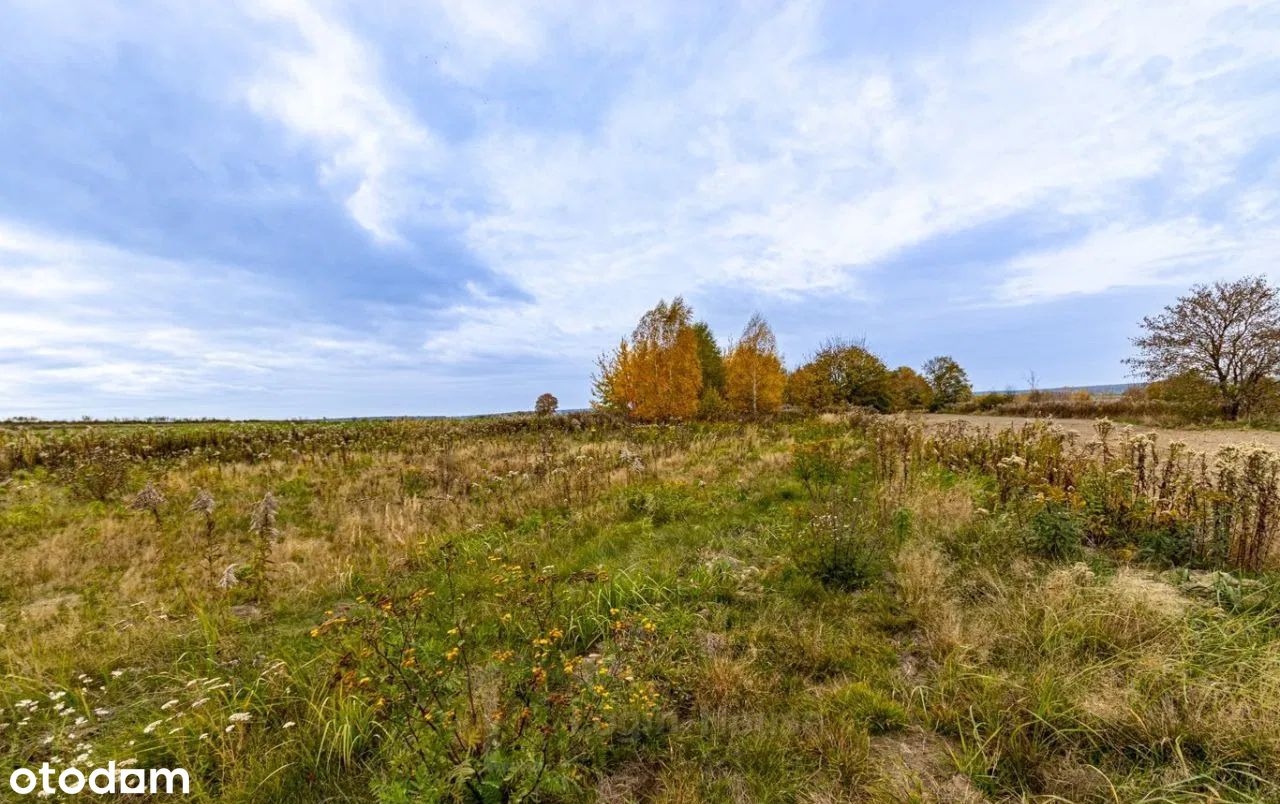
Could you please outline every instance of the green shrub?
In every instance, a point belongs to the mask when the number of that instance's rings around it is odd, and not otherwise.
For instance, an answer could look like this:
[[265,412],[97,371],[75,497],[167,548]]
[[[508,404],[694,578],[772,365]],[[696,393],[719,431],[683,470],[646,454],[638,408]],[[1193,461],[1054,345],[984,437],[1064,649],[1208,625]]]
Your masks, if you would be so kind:
[[1145,560],[1168,566],[1193,566],[1197,563],[1195,537],[1194,529],[1187,523],[1176,522],[1144,531],[1138,537],[1139,556]]
[[792,449],[792,465],[795,476],[802,481],[810,495],[814,495],[818,488],[834,484],[838,479],[843,467],[841,457],[833,441],[825,440],[798,445]]
[[1035,554],[1051,559],[1067,559],[1076,557],[1080,553],[1084,531],[1083,526],[1078,517],[1068,507],[1054,503],[1049,503],[1040,508],[1032,517],[1029,524],[1028,541],[1028,549]]
[[889,564],[883,546],[860,530],[857,522],[847,521],[838,515],[830,514],[814,518],[798,551],[797,566],[818,579],[827,587],[844,591],[853,591],[867,588],[882,578]]

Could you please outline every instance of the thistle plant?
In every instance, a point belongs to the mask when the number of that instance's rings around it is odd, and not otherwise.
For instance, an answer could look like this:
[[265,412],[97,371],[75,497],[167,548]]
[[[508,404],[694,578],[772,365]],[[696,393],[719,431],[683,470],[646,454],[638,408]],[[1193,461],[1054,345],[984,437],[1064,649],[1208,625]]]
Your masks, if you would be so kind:
[[250,531],[254,538],[254,557],[253,592],[256,600],[261,601],[266,599],[267,582],[270,573],[272,548],[280,533],[276,524],[278,504],[272,492],[267,492],[254,509],[250,525]]
[[141,491],[136,494],[131,501],[129,506],[132,510],[150,512],[158,526],[162,524],[159,510],[166,500],[164,496],[152,482],[148,482]]
[[221,557],[215,534],[215,522],[214,518],[215,500],[209,491],[201,488],[187,510],[192,513],[201,514],[202,526],[197,537],[200,543],[206,578],[211,588],[217,588],[218,576],[217,566]]

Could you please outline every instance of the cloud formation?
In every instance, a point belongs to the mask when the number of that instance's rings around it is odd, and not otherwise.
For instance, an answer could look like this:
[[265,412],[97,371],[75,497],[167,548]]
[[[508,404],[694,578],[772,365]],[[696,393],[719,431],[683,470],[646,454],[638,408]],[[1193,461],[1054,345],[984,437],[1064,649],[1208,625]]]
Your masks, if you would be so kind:
[[[545,377],[575,385],[554,390],[570,404],[585,402],[591,357],[617,340],[656,299],[683,293],[728,336],[760,307],[795,351],[811,341],[818,322],[860,335],[870,321],[896,363],[920,358],[926,338],[904,322],[937,307],[934,351],[946,350],[969,316],[1029,327],[1019,310],[1039,307],[1044,334],[1084,310],[1105,308],[1133,320],[1193,281],[1271,270],[1280,240],[1280,4],[1045,2],[966,11],[923,3],[895,12],[811,1],[718,10],[684,4],[393,3],[375,14],[353,3],[276,0],[266,4],[196,4],[157,24],[155,9],[115,13],[91,27],[33,4],[0,13],[0,22],[57,55],[38,72],[12,59],[0,87],[42,121],[61,117],[82,130],[64,145],[0,123],[1,156],[35,188],[58,187],[32,205],[0,189],[1,415],[171,404],[186,411],[269,412],[381,412],[352,389],[351,377],[414,399],[396,412],[442,412],[519,407]],[[975,346],[966,358],[981,384],[1000,385],[999,360],[1042,360],[1060,369],[1059,383],[1121,380],[1122,337],[1104,370],[1066,353],[1009,356]]]

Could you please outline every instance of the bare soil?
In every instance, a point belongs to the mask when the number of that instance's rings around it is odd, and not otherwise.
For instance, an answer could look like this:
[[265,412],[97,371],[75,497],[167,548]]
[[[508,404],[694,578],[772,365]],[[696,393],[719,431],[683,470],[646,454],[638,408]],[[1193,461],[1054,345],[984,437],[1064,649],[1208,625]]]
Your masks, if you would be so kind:
[[[1234,444],[1258,444],[1280,451],[1280,432],[1267,430],[1235,429],[1173,429],[1131,425],[1135,430],[1142,433],[1154,433],[1158,435],[1160,444],[1167,444],[1172,441],[1182,441],[1192,449],[1202,452],[1213,452],[1223,445]],[[1000,429],[1020,426],[1036,420],[1022,417],[976,415],[966,414],[925,414],[926,423],[935,425],[951,422],[962,421],[973,426]],[[1083,419],[1050,419],[1054,424],[1067,430],[1077,432],[1084,439],[1095,438],[1094,421]]]

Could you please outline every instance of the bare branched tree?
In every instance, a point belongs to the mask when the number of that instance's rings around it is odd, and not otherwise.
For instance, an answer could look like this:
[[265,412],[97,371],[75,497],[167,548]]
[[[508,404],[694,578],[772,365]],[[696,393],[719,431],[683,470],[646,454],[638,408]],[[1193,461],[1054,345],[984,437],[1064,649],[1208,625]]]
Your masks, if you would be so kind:
[[1280,290],[1269,285],[1264,277],[1246,277],[1235,281],[1196,286],[1158,315],[1145,317],[1142,322],[1145,334],[1132,340],[1140,354],[1125,361],[1136,375],[1155,381],[1188,374],[1203,377],[1215,386],[1224,415],[1235,420],[1256,401],[1267,380],[1280,370]]

